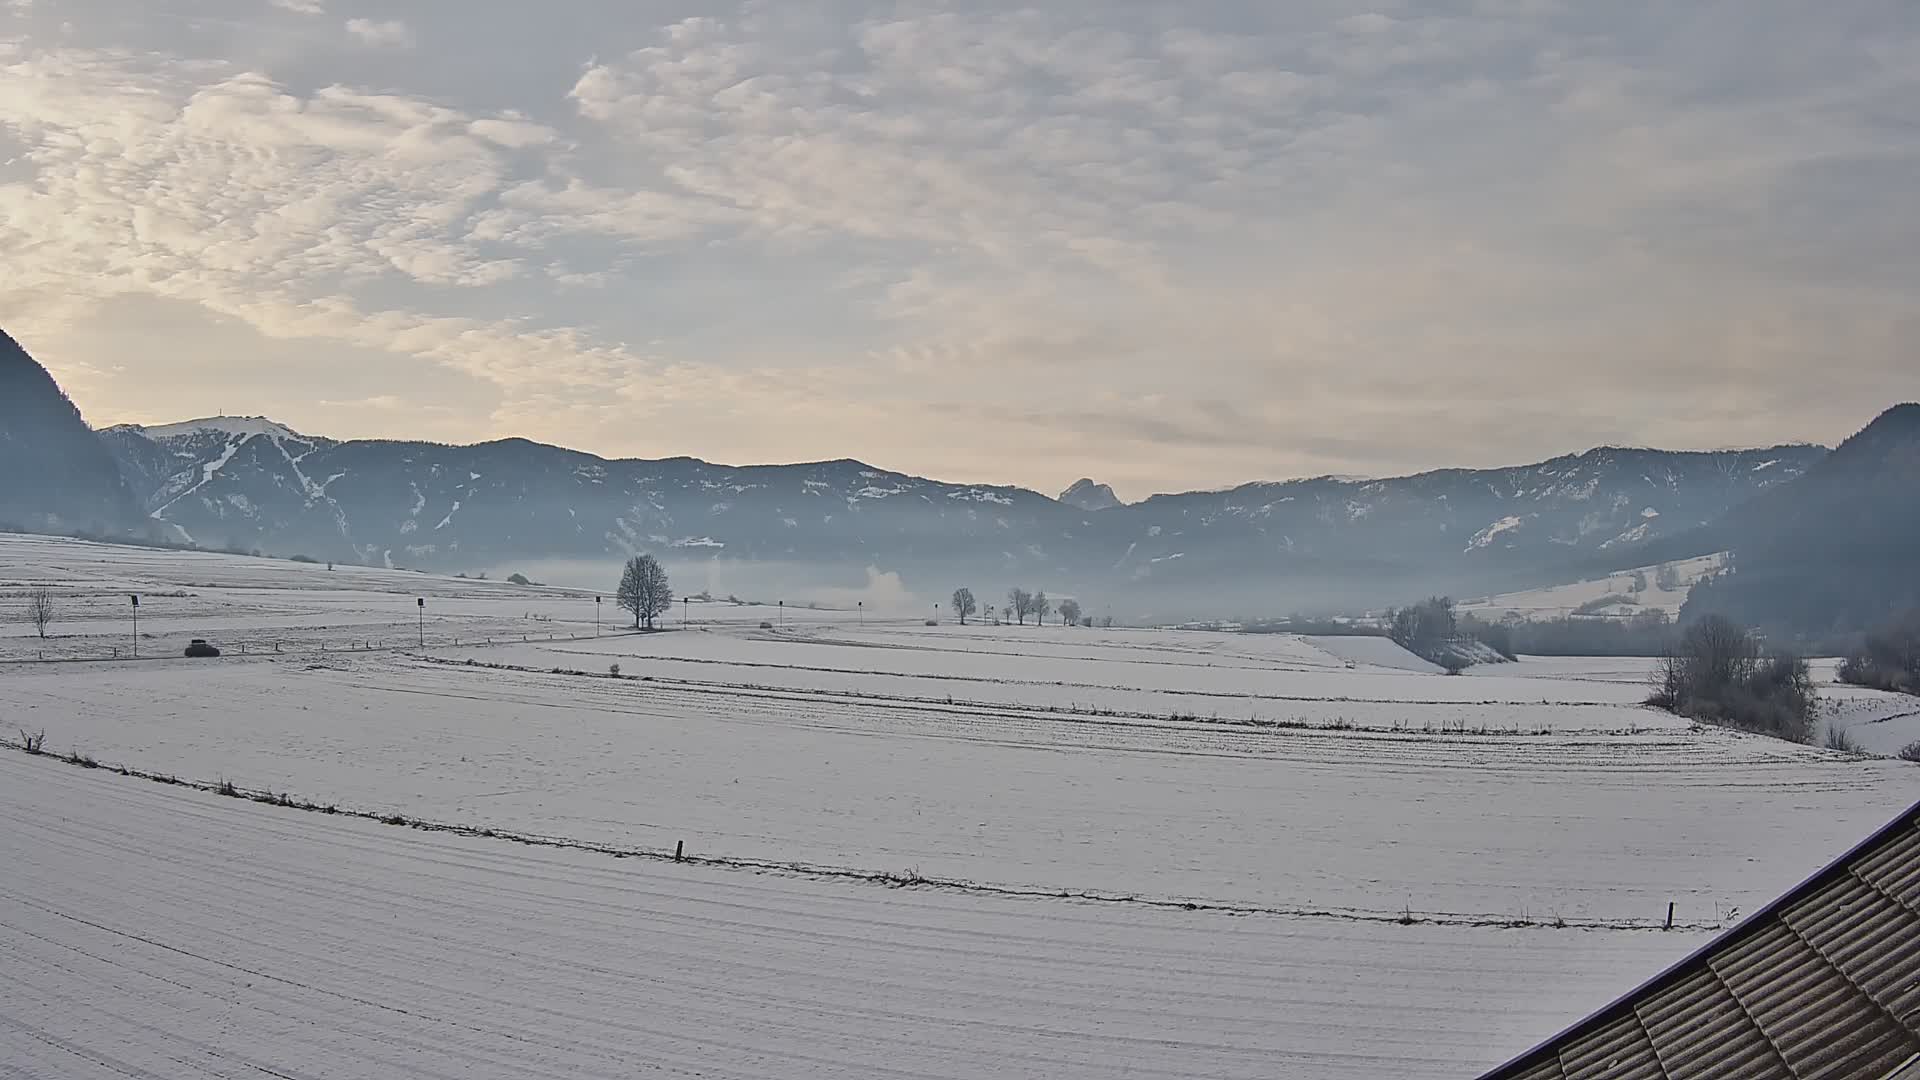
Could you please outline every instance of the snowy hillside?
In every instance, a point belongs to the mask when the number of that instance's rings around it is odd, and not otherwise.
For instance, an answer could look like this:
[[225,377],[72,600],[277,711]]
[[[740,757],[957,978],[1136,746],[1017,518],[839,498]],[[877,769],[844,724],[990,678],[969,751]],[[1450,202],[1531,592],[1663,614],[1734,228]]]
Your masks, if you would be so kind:
[[1693,584],[1725,567],[1728,555],[1724,552],[1699,557],[1624,569],[1601,577],[1564,584],[1464,600],[1457,605],[1460,613],[1471,613],[1492,622],[1514,615],[1527,619],[1555,619],[1578,613],[1603,618],[1623,618],[1647,611],[1659,611],[1676,618]]
[[300,434],[263,418],[224,417],[149,428],[121,427],[102,433],[148,513],[181,539],[376,564],[469,570],[513,560],[606,558],[644,549],[674,560],[745,560],[898,572],[914,586],[939,594],[966,580],[998,583],[1028,578],[1061,592],[1127,592],[1145,609],[1219,613],[1228,601],[1253,614],[1287,604],[1385,602],[1410,589],[1505,582],[1533,567],[1606,552],[1698,526],[1819,457],[1818,447],[1702,454],[1604,449],[1522,468],[1448,471],[1384,480],[1320,478],[1119,503],[1105,487],[1085,480],[1056,500],[1020,488],[945,483],[845,461],[735,468],[687,459],[613,461],[516,439],[465,447],[399,442],[340,442]]

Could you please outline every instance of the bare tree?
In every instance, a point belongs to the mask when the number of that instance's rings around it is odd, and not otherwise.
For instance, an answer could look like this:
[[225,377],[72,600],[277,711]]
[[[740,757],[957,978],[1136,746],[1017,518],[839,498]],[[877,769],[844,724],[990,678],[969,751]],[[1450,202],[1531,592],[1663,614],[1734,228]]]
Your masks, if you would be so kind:
[[635,629],[645,628],[652,629],[658,616],[669,610],[673,600],[671,588],[666,571],[652,555],[633,556],[626,562],[616,594],[618,606],[635,614]]
[[1073,599],[1065,599],[1058,604],[1058,612],[1062,619],[1064,625],[1073,626],[1080,624],[1082,614],[1082,610],[1078,602]]
[[1037,624],[1043,623],[1052,610],[1052,606],[1044,591],[1040,591],[1031,598],[1030,610],[1034,614]]
[[954,592],[951,599],[951,605],[957,616],[961,625],[966,625],[967,618],[978,611],[977,601],[969,588],[961,587]]
[[1016,587],[1009,590],[1008,597],[1010,610],[1020,625],[1024,625],[1026,616],[1032,612],[1033,596],[1024,589]]
[[44,639],[48,636],[48,629],[55,617],[55,605],[50,591],[44,587],[34,590],[29,596],[26,611],[27,619],[34,627],[39,638]]

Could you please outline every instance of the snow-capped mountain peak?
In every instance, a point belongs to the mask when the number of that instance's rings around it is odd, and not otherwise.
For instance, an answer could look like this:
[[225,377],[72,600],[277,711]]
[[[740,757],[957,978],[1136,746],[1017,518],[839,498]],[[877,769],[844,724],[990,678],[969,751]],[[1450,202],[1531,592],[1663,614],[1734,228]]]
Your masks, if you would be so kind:
[[213,432],[236,436],[266,435],[283,438],[304,438],[300,434],[288,427],[262,416],[241,417],[235,416],[215,416],[170,424],[149,426],[133,424],[119,426],[118,430],[135,431],[153,439],[163,439],[204,432]]

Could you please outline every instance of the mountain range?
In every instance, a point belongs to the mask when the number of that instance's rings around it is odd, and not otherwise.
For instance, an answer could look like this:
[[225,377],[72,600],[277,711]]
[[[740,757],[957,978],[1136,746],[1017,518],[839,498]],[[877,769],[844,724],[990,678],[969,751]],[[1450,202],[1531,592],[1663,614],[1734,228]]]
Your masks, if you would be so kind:
[[[533,560],[607,562],[646,550],[671,566],[775,564],[811,581],[863,582],[870,571],[897,573],[909,590],[934,598],[964,583],[987,596],[1019,583],[1163,614],[1268,614],[1295,608],[1374,606],[1426,591],[1487,592],[1562,579],[1574,568],[1645,561],[1643,553],[1735,546],[1742,523],[1768,506],[1801,505],[1799,480],[1832,468],[1826,448],[1794,444],[1747,450],[1685,451],[1608,447],[1500,469],[1447,469],[1385,479],[1322,477],[1162,495],[1123,505],[1106,486],[1083,479],[1057,499],[1013,486],[946,483],[847,461],[729,467],[687,458],[616,460],[514,438],[465,446],[310,436],[260,417],[218,417],[164,426],[118,426],[91,435],[50,379],[27,388],[39,366],[15,346],[0,356],[0,375],[33,397],[11,395],[0,432],[1,520],[120,523],[132,518],[175,542],[448,571],[498,570]],[[75,479],[57,499],[45,483],[16,484],[46,474],[49,457]]]

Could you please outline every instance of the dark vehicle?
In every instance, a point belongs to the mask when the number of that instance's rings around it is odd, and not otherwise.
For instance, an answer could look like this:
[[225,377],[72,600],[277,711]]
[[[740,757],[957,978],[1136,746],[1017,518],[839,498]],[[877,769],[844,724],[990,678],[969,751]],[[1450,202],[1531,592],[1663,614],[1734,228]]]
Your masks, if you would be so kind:
[[192,639],[184,651],[185,657],[218,657],[222,654],[219,649],[203,639]]

